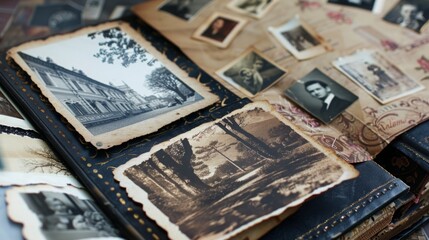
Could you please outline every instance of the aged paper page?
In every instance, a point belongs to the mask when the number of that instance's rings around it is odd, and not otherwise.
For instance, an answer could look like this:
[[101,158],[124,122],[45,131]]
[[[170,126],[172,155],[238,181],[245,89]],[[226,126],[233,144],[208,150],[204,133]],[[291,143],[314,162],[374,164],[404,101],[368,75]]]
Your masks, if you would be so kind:
[[[245,97],[243,93],[231,86],[220,77],[216,76],[215,72],[231,63],[234,59],[250,48],[255,48],[283,68],[288,70],[287,76],[272,87],[254,98],[266,100],[275,105],[281,112],[315,139],[336,151],[338,155],[350,162],[358,162],[370,160],[398,135],[429,117],[428,81],[424,81],[428,71],[428,58],[423,53],[428,51],[428,34],[418,33],[381,19],[399,1],[385,1],[382,7],[376,6],[378,14],[362,9],[312,0],[292,1],[277,1],[264,17],[257,19],[230,10],[227,0],[214,1],[201,9],[198,15],[190,21],[178,21],[172,14],[156,11],[161,1],[152,1],[136,6],[134,12],[178,46],[195,62],[227,87],[239,95]],[[382,104],[367,91],[335,68],[333,62],[342,57],[350,56],[362,49],[374,50],[394,64],[411,80],[421,86],[392,101]],[[309,112],[304,111],[284,95],[284,91],[316,68],[320,69],[325,74],[356,95],[358,100],[330,123],[324,124],[315,119]],[[330,51],[303,61],[296,59],[269,30],[283,25],[297,16],[302,20],[329,44]],[[234,13],[247,18],[248,22],[244,28],[230,44],[228,48],[222,49],[191,38],[195,30],[214,12]]]

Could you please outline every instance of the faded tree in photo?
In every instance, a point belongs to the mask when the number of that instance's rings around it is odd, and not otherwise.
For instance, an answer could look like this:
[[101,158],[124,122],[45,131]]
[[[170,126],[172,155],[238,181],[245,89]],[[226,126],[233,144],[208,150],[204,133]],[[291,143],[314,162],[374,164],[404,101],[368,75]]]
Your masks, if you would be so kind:
[[[93,56],[99,59],[104,63],[113,64],[117,61],[125,68],[137,63],[145,63],[149,66],[153,66],[157,59],[155,58],[144,48],[140,44],[123,32],[118,28],[113,28],[102,31],[88,34],[88,37],[93,40],[98,40],[99,50]],[[152,70],[150,74],[146,76],[146,79],[148,87],[155,91],[169,94],[173,100],[180,104],[187,100],[190,97],[195,95],[194,91],[183,83],[165,67],[161,66]],[[180,99],[176,98],[177,95]]]
[[[201,164],[199,165],[206,166],[201,162],[207,161],[215,155],[217,154],[223,156],[227,161],[229,163],[237,170],[241,171],[245,171],[244,169],[235,163],[233,159],[232,159],[223,153],[227,151],[237,143],[233,143],[228,145],[225,143],[220,142],[216,140],[210,142],[207,146],[201,147],[195,147],[198,149],[195,154],[201,154],[203,155],[198,158],[202,160],[198,162]],[[228,170],[231,168],[228,168],[224,170]]]
[[182,102],[187,100],[188,97],[192,96],[196,93],[186,86],[174,75],[165,67],[161,67],[154,70],[151,74],[147,76],[148,86],[153,90],[162,92],[165,91],[172,93],[180,97]]
[[231,116],[224,119],[220,122],[215,124],[219,127],[229,135],[235,138],[237,141],[246,146],[252,151],[255,151],[261,156],[272,159],[280,157],[277,150],[270,147],[264,142],[259,139],[241,127],[239,123],[244,122],[245,116],[235,117]]
[[98,44],[100,47],[99,51],[95,54],[93,56],[100,59],[104,63],[114,64],[116,60],[121,61],[121,66],[128,67],[132,64],[139,62],[146,62],[148,59],[147,50],[143,48],[134,40],[129,37],[123,32],[118,28],[112,28],[102,31],[88,34],[89,39],[97,40],[101,37],[104,41],[100,41]]
[[28,151],[33,154],[37,158],[27,159],[25,164],[28,168],[28,172],[36,172],[49,173],[60,174],[68,176],[72,174],[69,171],[59,159],[52,151],[52,150],[46,147],[41,148],[43,149],[29,149]]

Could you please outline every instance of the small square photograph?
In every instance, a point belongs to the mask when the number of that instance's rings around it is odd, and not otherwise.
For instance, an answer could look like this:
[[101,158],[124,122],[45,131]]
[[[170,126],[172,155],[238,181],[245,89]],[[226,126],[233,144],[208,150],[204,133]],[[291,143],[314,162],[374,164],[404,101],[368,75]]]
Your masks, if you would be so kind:
[[287,89],[284,92],[287,97],[306,110],[315,117],[325,123],[329,123],[356,101],[358,97],[325,74],[316,68],[306,75],[297,81]]
[[213,0],[166,0],[159,8],[159,10],[162,11],[167,12],[179,18],[187,21],[192,19],[193,17],[197,15],[197,13],[209,3]]
[[23,224],[23,236],[27,239],[93,239],[97,238],[102,239],[119,239],[119,231],[115,229],[110,221],[97,206],[86,192],[77,188],[71,187],[58,188],[47,185],[30,185],[32,186],[10,188],[6,193],[7,209],[9,217],[15,222]]
[[421,32],[422,28],[429,19],[429,5],[428,1],[424,0],[402,0],[397,4],[385,15],[383,19],[391,23],[413,30],[417,32]]
[[412,79],[404,73],[396,66],[390,62],[378,52],[371,50],[363,50],[349,56],[340,58],[332,63],[339,70],[367,92],[378,101],[382,104],[384,104],[424,89],[423,85]]
[[327,45],[321,36],[320,36],[308,25],[304,22],[298,17],[295,17],[288,22],[278,27],[270,27],[269,30],[280,43],[293,55],[300,60],[308,59],[317,56],[326,52],[327,50]]
[[198,40],[206,42],[221,48],[227,48],[232,41],[243,28],[247,22],[247,20],[243,18],[232,15],[221,13],[214,13],[211,17],[206,20],[195,32],[192,37]]
[[26,43],[10,50],[9,57],[13,58],[22,69],[28,73],[32,80],[41,90],[43,94],[60,114],[89,142],[99,149],[105,149],[118,145],[131,139],[155,132],[162,127],[192,113],[210,105],[217,101],[218,97],[210,92],[209,88],[188,74],[155,48],[135,30],[127,24],[122,22],[111,22],[96,26],[84,28],[78,31],[63,35],[55,36],[43,41],[35,41]]
[[363,9],[368,10],[375,12],[380,12],[382,9],[384,2],[384,0],[328,0],[328,4],[329,3],[348,6],[355,7]]
[[216,72],[220,77],[241,91],[248,96],[252,97],[270,87],[282,78],[287,72],[273,62],[269,60],[260,53],[254,49],[250,49],[245,52],[238,58],[226,66]]
[[257,18],[262,18],[275,4],[278,0],[232,0],[234,1],[230,1],[227,7],[236,12]]

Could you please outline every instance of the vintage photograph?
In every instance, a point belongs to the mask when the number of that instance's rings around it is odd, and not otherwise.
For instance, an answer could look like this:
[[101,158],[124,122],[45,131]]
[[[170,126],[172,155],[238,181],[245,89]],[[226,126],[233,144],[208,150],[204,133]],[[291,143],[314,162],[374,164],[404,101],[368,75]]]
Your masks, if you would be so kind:
[[9,99],[0,87],[0,125],[27,130],[34,130],[33,126],[25,119],[15,106]]
[[280,43],[293,55],[298,59],[302,60],[310,58],[317,56],[326,52],[329,48],[321,36],[318,35],[309,25],[305,23],[297,16],[292,19],[286,23],[278,27],[269,27],[269,30]]
[[81,186],[76,179],[74,179],[69,171],[60,160],[43,140],[39,139],[10,134],[0,133],[0,142],[9,144],[4,148],[0,148],[1,159],[0,162],[0,186],[17,185],[22,185],[40,183],[52,184],[58,186],[72,185],[77,186]]
[[385,15],[383,19],[394,24],[413,30],[417,32],[420,32],[422,28],[429,19],[429,3],[425,0],[401,0]]
[[11,117],[16,119],[20,119],[23,120],[23,118],[21,115],[13,105],[8,99],[3,92],[4,91],[0,89],[0,115],[3,115]]
[[275,4],[278,0],[233,0],[228,3],[227,7],[234,11],[253,17],[258,18],[262,18]]
[[166,0],[159,8],[160,11],[168,12],[168,13],[173,15],[184,20],[190,20],[203,8],[213,0]]
[[316,118],[325,123],[329,123],[350,106],[359,98],[354,94],[336,82],[328,76],[316,68],[290,86],[284,93],[291,100],[306,110]]
[[30,130],[35,131],[34,127],[33,127],[27,119],[25,119],[16,106],[9,99],[2,89],[0,87],[0,125],[2,125],[14,128],[18,128],[26,130]]
[[176,120],[216,102],[218,98],[196,79],[191,77],[165,56],[159,52],[137,32],[124,22],[113,22],[93,27],[85,28],[73,33],[52,37],[45,41],[34,41],[14,48],[8,53],[30,76],[59,113],[63,115],[78,132],[89,142],[99,149],[105,149],[122,143],[134,138],[155,132],[160,128]]
[[250,49],[245,52],[238,58],[226,66],[216,72],[220,77],[250,97],[252,97],[271,86],[281,79],[287,72],[254,49]]
[[97,206],[87,193],[82,190],[72,187],[57,188],[46,185],[34,185],[30,186],[12,188],[6,192],[7,209],[9,217],[14,221],[23,224],[23,234],[26,239],[68,239],[119,238],[119,231],[113,227],[109,220]]
[[237,16],[221,13],[215,13],[205,21],[194,33],[192,37],[198,40],[200,40],[221,48],[225,48],[229,46],[229,45],[246,24],[247,20],[243,18]]
[[373,11],[373,12],[377,13],[381,11],[385,0],[328,0],[328,4],[329,3],[348,6],[360,8],[367,10]]
[[382,104],[384,104],[416,92],[421,90],[425,87],[409,77],[396,66],[375,50],[361,50],[363,51],[358,51],[352,55],[340,58],[332,63],[333,65]]
[[115,169],[114,176],[127,191],[130,198],[143,205],[144,212],[168,232],[169,236],[178,239],[227,239],[264,220],[282,214],[288,209],[299,205],[311,196],[322,192],[344,180],[357,176],[357,172],[352,167],[332,154],[299,133],[266,102],[256,102],[237,110],[214,122],[203,125],[166,142],[153,147],[151,151],[140,156]]

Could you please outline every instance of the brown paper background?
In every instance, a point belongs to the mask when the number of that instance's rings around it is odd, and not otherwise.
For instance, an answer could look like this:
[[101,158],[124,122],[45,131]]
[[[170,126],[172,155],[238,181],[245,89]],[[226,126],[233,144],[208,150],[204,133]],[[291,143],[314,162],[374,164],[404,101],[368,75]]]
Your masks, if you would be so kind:
[[[135,6],[133,11],[177,46],[203,69],[228,88],[240,96],[246,96],[213,73],[231,62],[249,48],[253,46],[290,73],[274,86],[257,96],[254,100],[267,100],[272,104],[285,116],[308,134],[326,146],[336,151],[339,156],[350,162],[360,162],[370,160],[398,135],[429,118],[429,81],[423,79],[429,72],[416,69],[419,65],[417,60],[423,56],[429,57],[428,46],[424,45],[410,49],[413,44],[429,40],[429,34],[425,33],[420,34],[385,21],[381,18],[399,1],[385,1],[382,12],[377,14],[362,9],[327,3],[315,0],[280,1],[260,20],[231,11],[227,6],[229,0],[220,0],[214,1],[201,10],[191,21],[183,21],[170,14],[157,10],[163,1],[155,0]],[[332,62],[339,57],[349,55],[360,49],[376,49],[412,78],[426,87],[425,89],[384,105],[379,103],[361,88],[332,66]],[[341,115],[328,125],[324,125],[296,106],[283,96],[282,92],[295,81],[316,67],[343,86],[357,95],[359,99]],[[299,61],[289,54],[268,31],[268,26],[278,26],[290,20],[294,15],[298,15],[329,43],[333,50],[329,52],[305,61]],[[237,15],[248,19],[248,23],[226,50],[191,38],[195,30],[215,11]],[[379,42],[365,38],[358,34],[356,28],[368,26],[398,44],[400,48],[393,51],[384,49]]]

